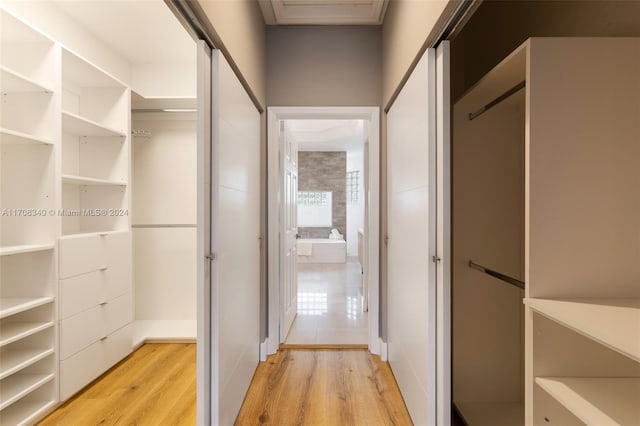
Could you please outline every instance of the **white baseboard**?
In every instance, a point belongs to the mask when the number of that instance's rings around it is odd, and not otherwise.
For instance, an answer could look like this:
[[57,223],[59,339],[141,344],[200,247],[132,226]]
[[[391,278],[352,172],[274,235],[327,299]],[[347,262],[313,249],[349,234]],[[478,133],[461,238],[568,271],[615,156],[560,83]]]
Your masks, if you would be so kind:
[[267,361],[266,360],[268,355],[268,338],[266,338],[261,344],[260,342],[260,347],[259,352],[260,350],[259,358],[261,362]]
[[388,354],[387,343],[385,342],[381,339],[379,339],[379,343],[380,355],[382,361],[387,362],[388,360]]

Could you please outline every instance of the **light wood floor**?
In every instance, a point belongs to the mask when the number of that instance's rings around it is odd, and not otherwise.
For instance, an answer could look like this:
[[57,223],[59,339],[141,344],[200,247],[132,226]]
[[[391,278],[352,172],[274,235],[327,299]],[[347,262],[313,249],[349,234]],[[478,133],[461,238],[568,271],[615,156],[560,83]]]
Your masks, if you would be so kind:
[[411,420],[389,366],[365,350],[281,350],[259,366],[236,422],[238,426],[269,425],[277,426],[298,425],[320,425],[343,426],[412,425]]
[[[236,422],[239,426],[270,425],[274,426],[305,425],[350,426],[411,425],[411,421],[389,366],[364,350],[294,350],[284,349],[259,365]],[[40,425],[88,426],[93,425],[139,425],[143,426],[196,425],[196,365],[195,344],[147,344],[43,420]]]
[[41,425],[87,426],[98,425],[147,425],[151,426],[170,425],[196,425],[196,344],[146,344],[129,357],[72,399],[67,402],[42,421]]

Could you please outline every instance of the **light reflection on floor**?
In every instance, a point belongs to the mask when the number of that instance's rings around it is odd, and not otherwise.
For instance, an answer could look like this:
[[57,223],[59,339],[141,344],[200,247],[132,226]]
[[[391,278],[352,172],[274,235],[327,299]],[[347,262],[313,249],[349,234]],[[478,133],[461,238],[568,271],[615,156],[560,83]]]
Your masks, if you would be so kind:
[[347,264],[310,264],[306,263],[298,265],[298,313],[285,342],[291,344],[366,344],[368,332],[368,314],[362,310],[362,278],[360,266],[355,258],[351,258]]

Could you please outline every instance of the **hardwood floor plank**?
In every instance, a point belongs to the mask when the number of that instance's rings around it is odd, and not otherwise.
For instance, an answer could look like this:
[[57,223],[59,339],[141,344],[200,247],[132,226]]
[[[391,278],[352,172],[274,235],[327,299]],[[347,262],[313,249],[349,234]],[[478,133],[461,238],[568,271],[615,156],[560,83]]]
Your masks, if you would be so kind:
[[381,362],[379,358],[370,354],[365,350],[287,350],[280,351],[259,365],[235,424],[239,426],[260,425],[286,426],[295,425],[412,425],[411,421],[388,364]]
[[[269,425],[274,426],[302,425],[309,426],[412,425],[411,421],[388,364],[364,350],[282,350],[259,365],[235,424],[239,426]],[[155,426],[196,424],[196,344],[147,344],[93,383],[42,421],[41,425],[87,426],[92,425],[130,425]]]
[[43,420],[40,425],[68,425],[73,426],[96,425],[196,425],[196,344],[148,344],[143,346],[129,357],[94,382]]

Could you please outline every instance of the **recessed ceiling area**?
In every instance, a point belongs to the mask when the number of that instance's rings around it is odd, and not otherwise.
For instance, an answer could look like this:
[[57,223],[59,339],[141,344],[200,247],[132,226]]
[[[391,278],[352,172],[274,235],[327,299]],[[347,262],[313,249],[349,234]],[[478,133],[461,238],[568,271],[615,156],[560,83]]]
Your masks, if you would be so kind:
[[267,25],[380,25],[384,18],[388,0],[258,0]]
[[177,63],[194,61],[195,43],[173,14],[162,0],[150,0],[120,1],[116,0],[84,1],[52,0],[62,11],[73,19],[89,33],[105,43],[115,52],[133,64],[158,63]]
[[364,145],[364,122],[361,120],[336,120],[319,119],[315,120],[287,120],[287,125],[298,145],[298,151],[345,151],[350,152],[362,150]]

